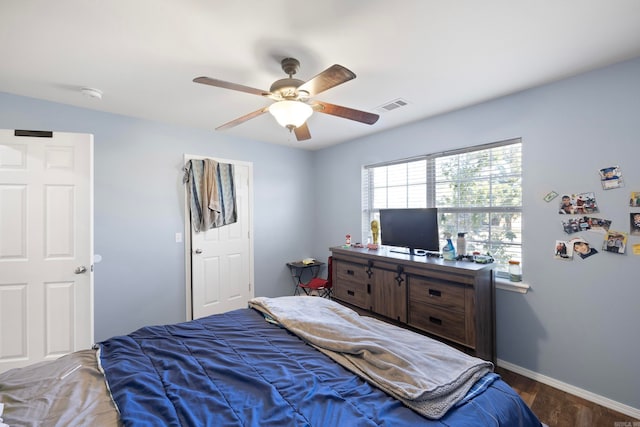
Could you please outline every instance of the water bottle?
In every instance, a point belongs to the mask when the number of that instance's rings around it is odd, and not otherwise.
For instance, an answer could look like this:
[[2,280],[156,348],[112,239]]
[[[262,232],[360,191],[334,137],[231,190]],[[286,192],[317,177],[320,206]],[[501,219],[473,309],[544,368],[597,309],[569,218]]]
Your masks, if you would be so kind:
[[459,256],[462,256],[466,255],[466,243],[465,234],[467,233],[461,232],[458,233],[457,242],[457,252]]

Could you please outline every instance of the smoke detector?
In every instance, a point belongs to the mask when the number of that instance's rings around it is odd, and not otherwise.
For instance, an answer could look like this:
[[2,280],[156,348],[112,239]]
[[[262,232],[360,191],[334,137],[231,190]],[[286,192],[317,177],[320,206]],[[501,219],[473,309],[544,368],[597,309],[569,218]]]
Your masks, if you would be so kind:
[[81,93],[85,96],[89,98],[101,100],[102,98],[103,93],[101,90],[93,88],[88,88],[84,87],[86,88],[81,88]]

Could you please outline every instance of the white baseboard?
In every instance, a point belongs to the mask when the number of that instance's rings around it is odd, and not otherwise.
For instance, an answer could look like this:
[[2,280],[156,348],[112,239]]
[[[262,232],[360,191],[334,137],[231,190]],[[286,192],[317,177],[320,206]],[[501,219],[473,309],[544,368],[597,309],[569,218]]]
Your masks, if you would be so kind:
[[500,359],[498,359],[496,364],[500,367],[524,376],[571,394],[585,399],[600,405],[637,419],[640,419],[640,409],[632,407],[574,386],[557,380],[553,378],[546,376]]

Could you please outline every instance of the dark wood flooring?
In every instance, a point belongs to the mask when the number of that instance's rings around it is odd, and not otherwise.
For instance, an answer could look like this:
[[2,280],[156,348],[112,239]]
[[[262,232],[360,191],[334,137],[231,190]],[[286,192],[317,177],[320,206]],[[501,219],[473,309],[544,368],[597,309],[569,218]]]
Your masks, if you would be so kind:
[[536,381],[503,368],[497,367],[496,372],[501,375],[502,379],[515,389],[541,421],[551,427],[608,427],[625,426],[635,427],[640,425],[640,420],[635,419],[584,399],[567,393]]

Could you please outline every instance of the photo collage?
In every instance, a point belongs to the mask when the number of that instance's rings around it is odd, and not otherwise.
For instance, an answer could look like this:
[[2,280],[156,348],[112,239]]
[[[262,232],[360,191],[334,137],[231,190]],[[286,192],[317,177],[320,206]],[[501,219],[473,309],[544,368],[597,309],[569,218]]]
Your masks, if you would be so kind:
[[[554,248],[554,257],[559,260],[569,261],[575,258],[586,259],[601,252],[616,254],[624,254],[628,252],[629,236],[640,236],[640,191],[634,191],[630,193],[629,202],[629,227],[626,231],[626,225],[616,230],[612,229],[612,220],[600,216],[601,212],[594,192],[572,193],[559,194],[552,190],[544,198],[545,202],[550,202],[559,196],[558,214],[565,216],[560,222],[563,230],[568,237],[556,240]],[[603,191],[624,188],[620,166],[607,166],[598,171]],[[632,253],[640,256],[640,243],[632,245]],[[592,233],[582,233],[587,231],[603,236],[596,239]]]

